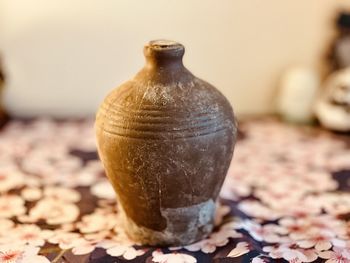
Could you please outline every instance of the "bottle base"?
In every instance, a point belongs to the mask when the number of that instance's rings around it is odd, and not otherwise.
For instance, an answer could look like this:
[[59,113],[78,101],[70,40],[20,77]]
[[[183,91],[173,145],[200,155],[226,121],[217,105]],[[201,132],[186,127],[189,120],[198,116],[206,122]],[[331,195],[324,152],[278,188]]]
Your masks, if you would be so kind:
[[164,209],[161,212],[163,217],[165,217],[167,221],[167,227],[162,231],[157,231],[138,225],[131,219],[125,215],[124,211],[119,211],[123,214],[122,218],[124,227],[126,233],[132,240],[141,245],[160,246],[181,246],[190,244],[205,238],[213,231],[213,221],[215,210],[215,203],[211,200],[195,205],[187,207]]

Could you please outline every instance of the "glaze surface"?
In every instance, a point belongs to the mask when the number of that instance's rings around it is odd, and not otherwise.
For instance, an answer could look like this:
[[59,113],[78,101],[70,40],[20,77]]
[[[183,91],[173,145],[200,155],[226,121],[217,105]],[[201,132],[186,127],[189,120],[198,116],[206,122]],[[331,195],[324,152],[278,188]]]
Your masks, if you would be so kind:
[[[117,194],[118,201],[122,205],[127,224],[126,230],[132,238],[145,244],[156,245],[181,245],[191,243],[208,235],[211,231],[214,212],[214,204],[225,177],[232,157],[237,131],[233,111],[227,99],[213,86],[190,73],[183,65],[182,60],[184,48],[181,44],[171,41],[151,41],[144,49],[147,64],[134,78],[111,92],[105,99],[96,116],[96,129],[99,154],[111,182]],[[198,209],[203,203],[205,208]]]

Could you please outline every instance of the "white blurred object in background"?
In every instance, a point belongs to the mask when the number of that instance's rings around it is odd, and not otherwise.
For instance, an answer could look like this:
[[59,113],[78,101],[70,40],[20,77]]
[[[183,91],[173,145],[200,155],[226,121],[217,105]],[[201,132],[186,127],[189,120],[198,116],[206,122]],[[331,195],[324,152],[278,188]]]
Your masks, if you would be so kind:
[[350,67],[345,69],[341,70],[334,73],[329,76],[325,83],[325,86],[320,95],[316,103],[315,107],[315,111],[318,118],[322,125],[332,130],[345,132],[350,130]]
[[278,111],[284,119],[289,121],[301,123],[307,123],[313,121],[313,106],[316,94],[318,89],[320,85],[320,78],[317,72],[311,68],[305,67],[293,67],[285,72],[281,78],[279,94],[277,103],[277,107]]

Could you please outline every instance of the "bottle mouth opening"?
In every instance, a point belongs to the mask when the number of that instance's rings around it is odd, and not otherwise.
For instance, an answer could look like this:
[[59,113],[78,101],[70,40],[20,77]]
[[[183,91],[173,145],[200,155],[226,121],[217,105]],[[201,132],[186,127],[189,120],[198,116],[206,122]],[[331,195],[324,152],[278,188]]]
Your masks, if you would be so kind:
[[152,49],[153,50],[161,51],[176,50],[182,50],[184,49],[183,45],[175,41],[169,40],[165,40],[162,39],[158,40],[154,40],[149,42],[148,47]]
[[144,54],[146,58],[146,61],[151,62],[151,65],[155,63],[159,65],[163,65],[172,64],[175,62],[178,64],[182,64],[182,58],[184,54],[185,50],[184,46],[181,44],[177,42],[169,40],[165,40],[159,39],[161,40],[154,40],[149,42],[144,48]]

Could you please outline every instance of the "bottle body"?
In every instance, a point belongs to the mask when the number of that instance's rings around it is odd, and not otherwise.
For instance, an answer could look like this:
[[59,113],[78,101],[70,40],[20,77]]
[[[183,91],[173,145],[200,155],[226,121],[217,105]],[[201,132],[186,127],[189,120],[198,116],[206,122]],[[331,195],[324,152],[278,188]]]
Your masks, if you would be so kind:
[[215,202],[223,182],[232,157],[236,135],[236,124],[231,106],[222,94],[209,84],[195,77],[186,69],[175,61],[172,65],[148,65],[132,80],[111,92],[100,107],[96,119],[96,129],[99,153],[108,177],[116,191],[121,212],[125,219],[125,229],[132,238],[142,244],[155,245],[182,245],[191,243],[208,235],[212,229],[215,209]]

